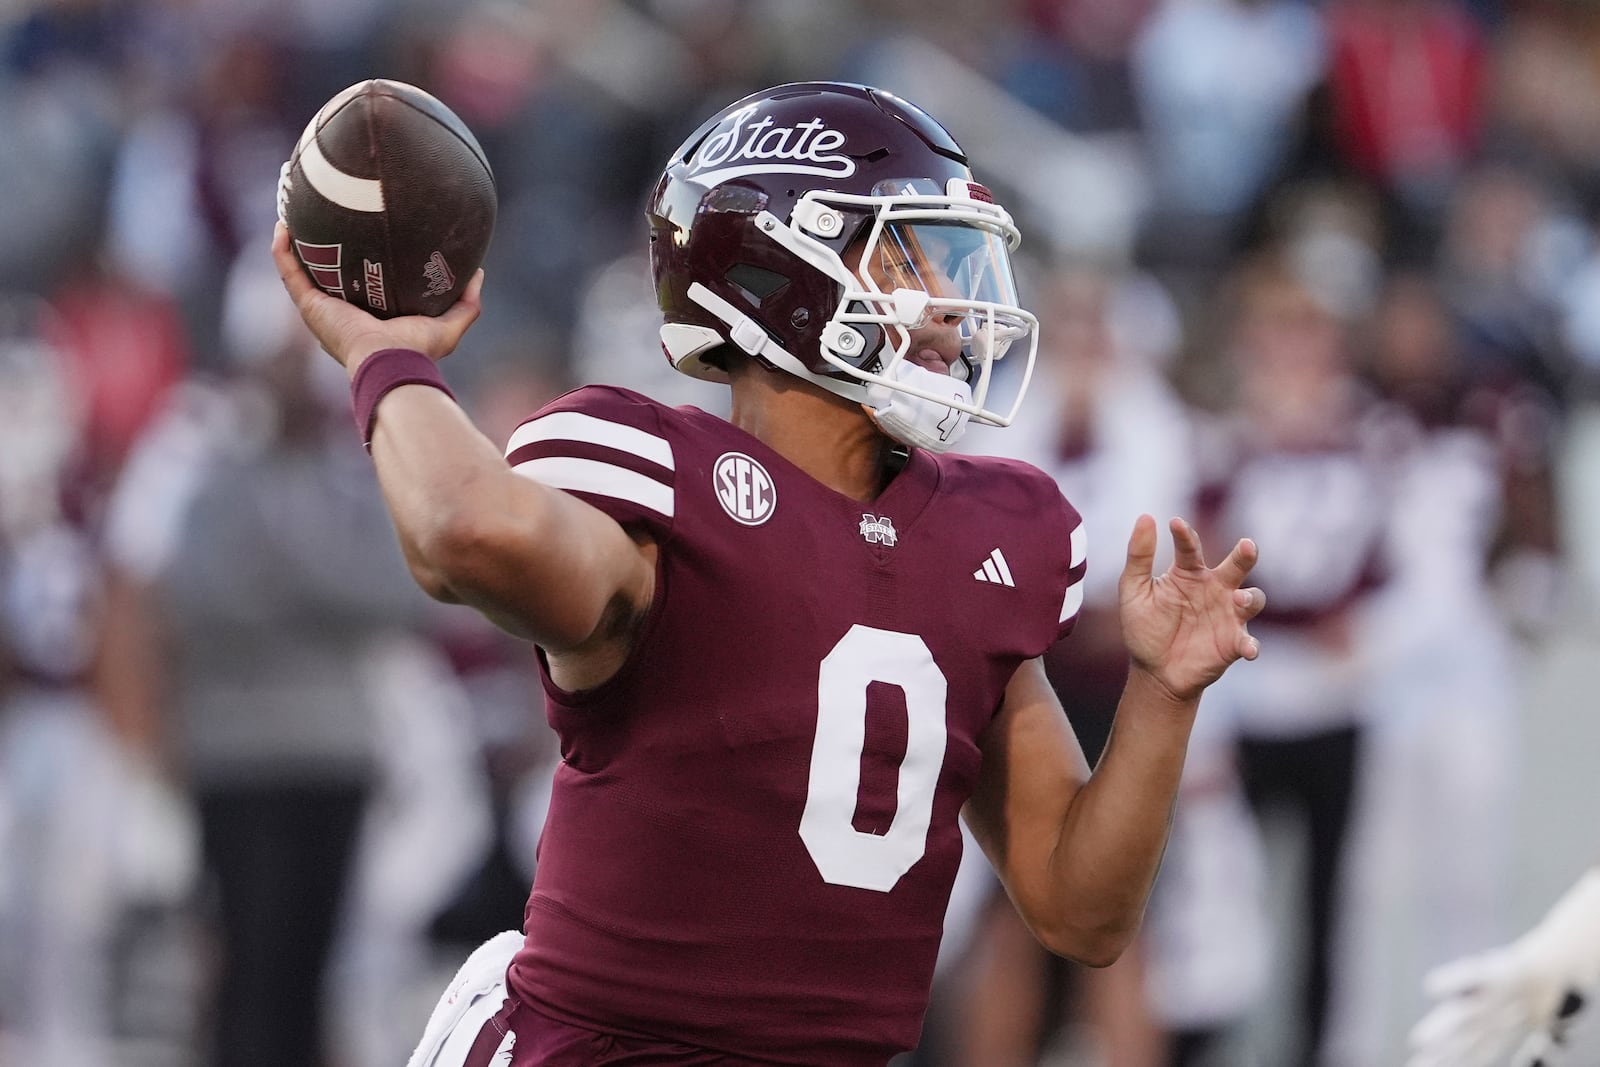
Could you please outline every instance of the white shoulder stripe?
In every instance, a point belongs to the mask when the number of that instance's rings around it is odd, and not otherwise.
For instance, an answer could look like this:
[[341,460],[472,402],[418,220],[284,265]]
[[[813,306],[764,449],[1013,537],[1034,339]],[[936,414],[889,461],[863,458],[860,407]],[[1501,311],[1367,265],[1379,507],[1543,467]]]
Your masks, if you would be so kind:
[[1058,621],[1063,623],[1077,613],[1082,605],[1084,597],[1084,587],[1081,578],[1069,585],[1066,591],[1062,608]]
[[580,412],[564,411],[543,416],[522,425],[512,435],[505,449],[508,455],[527,444],[548,440],[569,440],[595,444],[627,452],[670,470],[674,469],[674,459],[670,443],[665,438],[633,427]]
[[317,139],[314,135],[304,140],[299,159],[306,180],[315,191],[332,203],[350,210],[374,213],[382,212],[386,205],[381,181],[357,177],[338,170],[322,153]]
[[1087,539],[1087,533],[1085,525],[1081,522],[1070,534],[1070,561],[1069,566],[1076,567],[1083,563],[1086,557]]
[[571,457],[554,456],[531,459],[513,467],[515,472],[550,487],[583,492],[625,500],[670,518],[674,516],[674,497],[672,487],[647,476],[603,461]]

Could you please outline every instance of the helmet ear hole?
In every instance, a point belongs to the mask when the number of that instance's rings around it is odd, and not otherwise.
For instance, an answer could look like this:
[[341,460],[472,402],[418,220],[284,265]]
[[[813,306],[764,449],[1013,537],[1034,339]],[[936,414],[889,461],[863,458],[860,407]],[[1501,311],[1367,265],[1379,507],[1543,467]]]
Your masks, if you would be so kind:
[[747,300],[758,306],[788,284],[788,279],[782,274],[746,263],[732,265],[724,274],[725,279],[740,290]]

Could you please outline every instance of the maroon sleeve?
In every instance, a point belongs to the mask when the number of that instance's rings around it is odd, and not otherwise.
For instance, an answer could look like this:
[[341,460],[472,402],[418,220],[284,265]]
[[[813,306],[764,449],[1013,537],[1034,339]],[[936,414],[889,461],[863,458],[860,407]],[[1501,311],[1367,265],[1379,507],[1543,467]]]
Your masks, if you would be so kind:
[[506,447],[506,459],[518,474],[577,496],[625,526],[645,529],[658,542],[669,540],[675,523],[675,458],[670,436],[663,430],[660,405],[628,390],[591,385],[568,393],[542,408],[514,431]]
[[[1072,631],[1083,605],[1086,568],[1086,532],[1081,515],[1062,493],[1056,480],[1038,468],[1020,461],[984,457],[962,489],[982,506],[969,507],[966,513],[978,517],[985,535],[1009,542],[1007,554],[1016,573],[1000,576],[1027,592],[1025,655],[1031,658],[1042,654]],[[973,577],[981,582],[985,575],[980,569]],[[1001,565],[998,557],[987,567]]]

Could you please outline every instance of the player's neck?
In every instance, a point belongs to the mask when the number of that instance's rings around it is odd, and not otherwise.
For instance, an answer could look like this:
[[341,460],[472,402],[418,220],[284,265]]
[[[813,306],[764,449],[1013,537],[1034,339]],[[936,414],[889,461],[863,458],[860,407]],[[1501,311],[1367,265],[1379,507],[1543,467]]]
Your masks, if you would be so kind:
[[817,481],[846,496],[865,502],[875,499],[891,477],[887,461],[891,442],[876,428],[860,406],[800,380],[752,367],[748,373],[735,376],[730,421],[760,440]]

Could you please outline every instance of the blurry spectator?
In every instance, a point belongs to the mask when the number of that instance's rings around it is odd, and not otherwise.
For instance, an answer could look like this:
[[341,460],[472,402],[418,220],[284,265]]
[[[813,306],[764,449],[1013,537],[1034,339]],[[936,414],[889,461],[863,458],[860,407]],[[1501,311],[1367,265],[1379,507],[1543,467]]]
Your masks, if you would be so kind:
[[574,326],[576,293],[582,280],[637,234],[633,224],[644,187],[651,179],[650,137],[643,135],[638,115],[578,79],[557,60],[569,28],[532,6],[481,4],[417,33],[424,50],[421,84],[459,111],[478,136],[492,164],[500,194],[498,236],[489,251],[485,270],[524,296],[514,309],[490,310],[476,343],[506,339],[525,329],[530,318],[544,331],[566,339]]
[[1573,382],[1573,363],[1562,339],[1557,311],[1559,287],[1568,283],[1579,265],[1560,258],[1548,263],[1549,235],[1561,225],[1544,189],[1534,177],[1502,165],[1473,172],[1454,195],[1438,273],[1443,293],[1457,325],[1460,362],[1469,421],[1493,433],[1504,473],[1505,519],[1493,548],[1496,579],[1504,592],[1502,607],[1522,632],[1540,633],[1552,616],[1561,583],[1556,564],[1561,551],[1554,465]]
[[[1383,1023],[1394,1024],[1383,975],[1421,973],[1421,968],[1491,944],[1503,936],[1520,745],[1518,651],[1490,579],[1494,548],[1507,521],[1505,489],[1511,458],[1500,453],[1495,427],[1477,422],[1451,317],[1437,289],[1427,276],[1401,273],[1390,279],[1378,308],[1366,355],[1367,370],[1382,402],[1369,428],[1386,469],[1392,507],[1383,543],[1388,580],[1362,625],[1372,722],[1363,822],[1366,845],[1353,885],[1364,921],[1355,956],[1371,981],[1355,985],[1362,1000],[1344,1037],[1351,1063],[1381,1058]],[[1395,951],[1372,916],[1382,916],[1417,934],[1413,956]],[[1406,907],[1386,915],[1399,897]]]
[[106,960],[117,904],[116,844],[126,825],[117,793],[119,768],[111,738],[91,697],[90,683],[102,627],[102,574],[90,536],[67,507],[67,492],[82,422],[63,357],[44,340],[45,307],[38,301],[8,295],[0,300],[0,629],[0,965],[0,1062],[37,1064],[107,1062],[111,997]]
[[1170,840],[1141,936],[1144,970],[1143,994],[1153,1021],[1165,1035],[1163,1063],[1170,1067],[1219,1067],[1244,1057],[1241,1031],[1266,994],[1270,951],[1265,856],[1240,777],[1230,723],[1223,713],[1199,717],[1185,764]]
[[1507,20],[1491,43],[1493,64],[1489,119],[1493,138],[1509,155],[1560,175],[1590,204],[1600,195],[1600,13],[1590,4],[1568,0],[1523,0],[1507,5]]
[[1245,265],[1235,276],[1229,350],[1239,384],[1232,450],[1205,489],[1208,538],[1243,529],[1257,530],[1262,544],[1261,578],[1270,602],[1252,628],[1269,652],[1248,685],[1227,685],[1208,709],[1212,715],[1232,715],[1237,729],[1239,768],[1249,800],[1259,814],[1286,810],[1295,820],[1306,859],[1294,914],[1308,929],[1305,958],[1291,986],[1291,1045],[1272,1063],[1316,1064],[1325,1039],[1335,981],[1335,939],[1341,924],[1342,881],[1352,803],[1361,770],[1365,730],[1356,609],[1378,585],[1383,512],[1380,470],[1362,450],[1358,429],[1362,409],[1342,319],[1280,255],[1267,254]]
[[0,204],[0,287],[43,293],[98,243],[107,162],[116,149],[119,99],[117,49],[122,5],[92,0],[78,3],[31,4],[14,20],[0,15],[0,134],[8,150],[0,154],[0,187],[7,192]]
[[107,271],[174,300],[185,315],[198,359],[208,361],[224,350],[219,317],[229,267],[251,236],[273,224],[277,170],[313,112],[296,110],[297,55],[261,25],[232,26],[218,33],[214,13],[200,24],[213,33],[192,46],[196,70],[135,116],[116,161],[107,222]]
[[[459,959],[453,946],[438,946],[434,934],[435,918],[462,889],[496,841],[493,802],[484,771],[484,749],[492,742],[473,713],[476,709],[451,662],[433,640],[396,631],[370,644],[354,665],[372,712],[376,768],[342,909],[339,937],[330,968],[328,1062],[344,1067],[392,1067],[405,1061],[416,1037],[412,1029],[394,1024],[394,1018],[424,1015],[436,991],[440,958]],[[521,902],[511,902],[496,915],[502,926],[519,922]]]
[[1589,256],[1563,287],[1559,312],[1562,335],[1577,364],[1577,374],[1560,463],[1556,471],[1561,496],[1562,542],[1569,547],[1572,568],[1586,579],[1588,602],[1600,605],[1600,553],[1585,550],[1583,546],[1600,545],[1600,255],[1592,245]]
[[85,413],[84,471],[91,493],[107,493],[134,441],[166,399],[166,395],[189,368],[189,344],[185,324],[171,298],[103,268],[95,261],[86,261],[64,289],[53,295],[52,341],[64,354]]
[[1233,231],[1276,171],[1293,139],[1306,96],[1321,77],[1325,65],[1323,31],[1314,10],[1295,0],[1167,0],[1142,29],[1134,55],[1134,74],[1160,197],[1151,229],[1158,255],[1184,260],[1225,255]]
[[1414,257],[1432,244],[1453,182],[1461,175],[1481,142],[1486,74],[1485,46],[1476,23],[1457,0],[1335,0],[1326,11],[1331,52],[1330,89],[1336,141],[1347,164],[1386,193],[1393,208],[1393,237],[1398,251]]
[[[311,345],[255,255],[236,273],[227,311],[239,320],[231,357],[239,373],[221,385],[185,384],[136,448],[113,503],[108,537],[124,580],[145,587],[146,597],[117,599],[124,646],[149,633],[146,656],[124,656],[114,692],[154,694],[168,725],[165,754],[195,796],[217,913],[222,965],[211,1007],[210,1062],[221,1066],[321,1063],[323,974],[375,769],[373,693],[361,671],[377,644],[419,618],[423,603],[406,574],[399,549],[344,408],[342,379],[327,383]],[[152,681],[131,676],[141,669],[166,673]]]
[[1504,394],[1527,388],[1539,391],[1548,403],[1562,400],[1571,370],[1555,319],[1557,289],[1577,262],[1547,262],[1552,235],[1563,224],[1558,211],[1539,178],[1507,165],[1488,165],[1470,172],[1452,192],[1437,268],[1446,298],[1463,331],[1461,357],[1470,384]]
[[1154,0],[1029,0],[1023,5],[1015,53],[1004,62],[1001,84],[1023,102],[1060,123],[1066,129],[1085,133],[1130,130],[1139,124],[1128,60],[1137,32],[1155,4]]

